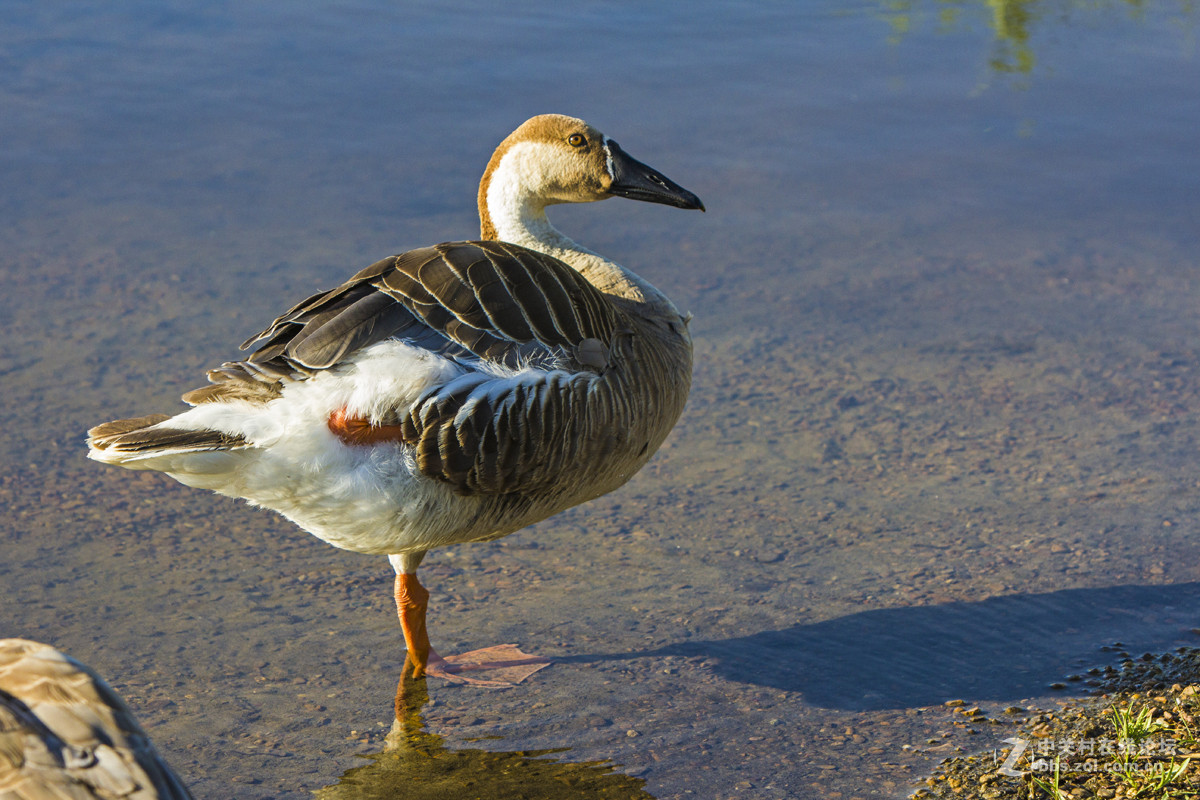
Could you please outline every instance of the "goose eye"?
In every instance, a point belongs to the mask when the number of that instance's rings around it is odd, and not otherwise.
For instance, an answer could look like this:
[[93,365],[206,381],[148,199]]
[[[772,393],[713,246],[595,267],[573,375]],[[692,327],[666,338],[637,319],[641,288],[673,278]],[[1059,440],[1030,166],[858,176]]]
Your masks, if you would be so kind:
[[583,147],[587,142],[586,138],[581,133],[572,133],[567,140],[572,147]]

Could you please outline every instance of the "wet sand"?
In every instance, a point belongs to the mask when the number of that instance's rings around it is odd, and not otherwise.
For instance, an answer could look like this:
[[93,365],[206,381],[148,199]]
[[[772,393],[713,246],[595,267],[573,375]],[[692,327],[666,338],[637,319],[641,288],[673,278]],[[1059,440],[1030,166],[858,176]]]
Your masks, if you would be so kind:
[[[655,797],[796,796],[886,796],[902,791],[952,747],[992,747],[991,734],[973,737],[954,727],[944,701],[957,698],[988,707],[1053,703],[1052,683],[1112,657],[1098,648],[1117,638],[1139,653],[1193,641],[1199,610],[1193,460],[1197,355],[1173,335],[1175,293],[1141,293],[1141,304],[1159,303],[1162,323],[1116,339],[1101,330],[1074,329],[1066,316],[1112,320],[1113,273],[1091,273],[1085,256],[1052,262],[1042,253],[999,263],[908,260],[851,283],[838,263],[823,260],[827,298],[846,291],[857,298],[849,320],[818,298],[824,321],[801,313],[772,332],[732,335],[695,320],[698,360],[694,397],[683,422],[656,460],[625,489],[496,543],[439,550],[421,570],[432,593],[432,636],[446,652],[510,641],[559,661],[518,689],[496,692],[431,683],[425,722],[452,749],[551,750],[570,761],[611,760]],[[106,470],[83,460],[75,425],[56,430],[56,445],[6,469],[0,489],[9,522],[1,578],[19,604],[3,634],[32,636],[84,655],[128,698],[171,761],[203,797],[298,797],[330,783],[384,745],[402,653],[385,560],[336,551],[267,513],[177,486],[163,477]],[[1128,280],[1178,285],[1171,262],[1150,252]],[[704,288],[698,272],[684,291],[729,300],[729,288]],[[38,387],[9,383],[18,408],[28,408]],[[1011,309],[1003,325],[978,312],[991,302]],[[900,334],[914,319],[942,334]],[[69,419],[95,412],[76,398]]]

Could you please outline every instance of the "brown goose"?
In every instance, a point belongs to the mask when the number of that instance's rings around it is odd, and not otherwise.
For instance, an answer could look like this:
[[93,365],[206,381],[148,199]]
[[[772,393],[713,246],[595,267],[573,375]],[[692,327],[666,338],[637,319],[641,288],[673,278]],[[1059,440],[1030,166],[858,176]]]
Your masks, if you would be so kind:
[[[162,414],[100,425],[89,432],[90,458],[128,468],[159,470],[190,486],[205,488],[275,510],[336,547],[389,556],[396,573],[396,600],[413,670],[461,681],[468,664],[500,660],[504,651],[479,651],[445,660],[431,650],[424,625],[428,594],[414,574],[425,553],[433,547],[495,539],[622,486],[652,456],[680,416],[690,387],[692,347],[685,320],[668,298],[634,273],[570,240],[551,225],[544,210],[551,204],[598,201],[614,196],[703,210],[699,198],[635,159],[584,121],[557,114],[530,118],[500,144],[487,166],[478,193],[482,241],[449,242],[393,256],[368,267],[340,286],[302,301],[241,347],[258,346],[251,356],[208,372],[211,385],[183,395],[194,408],[171,417]],[[514,647],[508,658],[525,659]]]
[[0,644],[0,800],[191,800],[192,795],[161,758],[122,700],[95,672],[48,645],[20,639],[1,639]]

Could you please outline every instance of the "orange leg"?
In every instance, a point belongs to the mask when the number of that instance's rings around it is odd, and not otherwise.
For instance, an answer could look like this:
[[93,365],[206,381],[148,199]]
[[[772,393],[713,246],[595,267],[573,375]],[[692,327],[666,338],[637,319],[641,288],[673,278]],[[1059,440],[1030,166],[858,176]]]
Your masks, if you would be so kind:
[[407,646],[407,654],[405,672],[411,667],[413,678],[421,678],[426,672],[432,650],[427,634],[426,621],[429,593],[419,582],[415,574],[397,572],[395,580],[395,596],[398,614]]
[[367,419],[350,415],[347,409],[344,407],[330,414],[327,425],[331,432],[347,445],[371,445],[383,442],[394,442],[403,440],[401,425],[387,425],[373,426]]
[[[398,613],[407,646],[407,655],[400,686],[404,687],[404,678],[418,679],[427,675],[445,679],[452,682],[494,687],[512,686],[550,663],[548,659],[531,656],[510,643],[443,658],[430,646],[426,626],[429,593],[419,582],[415,573],[397,572],[395,580],[395,595]],[[479,678],[462,673],[482,670],[494,676],[490,679]]]

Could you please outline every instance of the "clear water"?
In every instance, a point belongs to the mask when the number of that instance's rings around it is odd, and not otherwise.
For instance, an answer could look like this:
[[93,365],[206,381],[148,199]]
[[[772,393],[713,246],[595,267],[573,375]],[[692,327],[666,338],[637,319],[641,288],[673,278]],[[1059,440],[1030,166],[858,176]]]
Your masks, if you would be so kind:
[[[362,765],[392,771],[379,786],[411,785],[430,769],[465,793],[483,767],[560,760],[565,772],[528,774],[591,797],[901,797],[946,753],[1000,747],[1005,725],[966,725],[941,704],[956,697],[989,709],[1056,702],[1049,684],[1113,657],[1099,648],[1117,639],[1139,652],[1193,642],[1200,615],[1196,409],[1200,403],[1199,12],[1191,2],[561,3],[177,3],[147,2],[4,3],[0,8],[0,530],[0,633],[47,640],[97,667],[126,697],[200,798],[368,797]],[[575,238],[637,270],[693,312],[698,359],[690,409],[662,453],[625,489],[502,541],[431,554],[421,573],[433,592],[432,636],[445,652],[510,641],[560,660],[519,688],[495,693],[436,684],[389,739],[401,653],[386,561],[337,551],[269,515],[156,478],[104,469],[83,459],[82,431],[99,421],[179,407],[177,397],[283,308],[383,255],[475,232],[474,186],[493,146],[525,117],[549,110],[582,116],[705,200],[707,215],[622,201],[555,210],[554,221]]]

